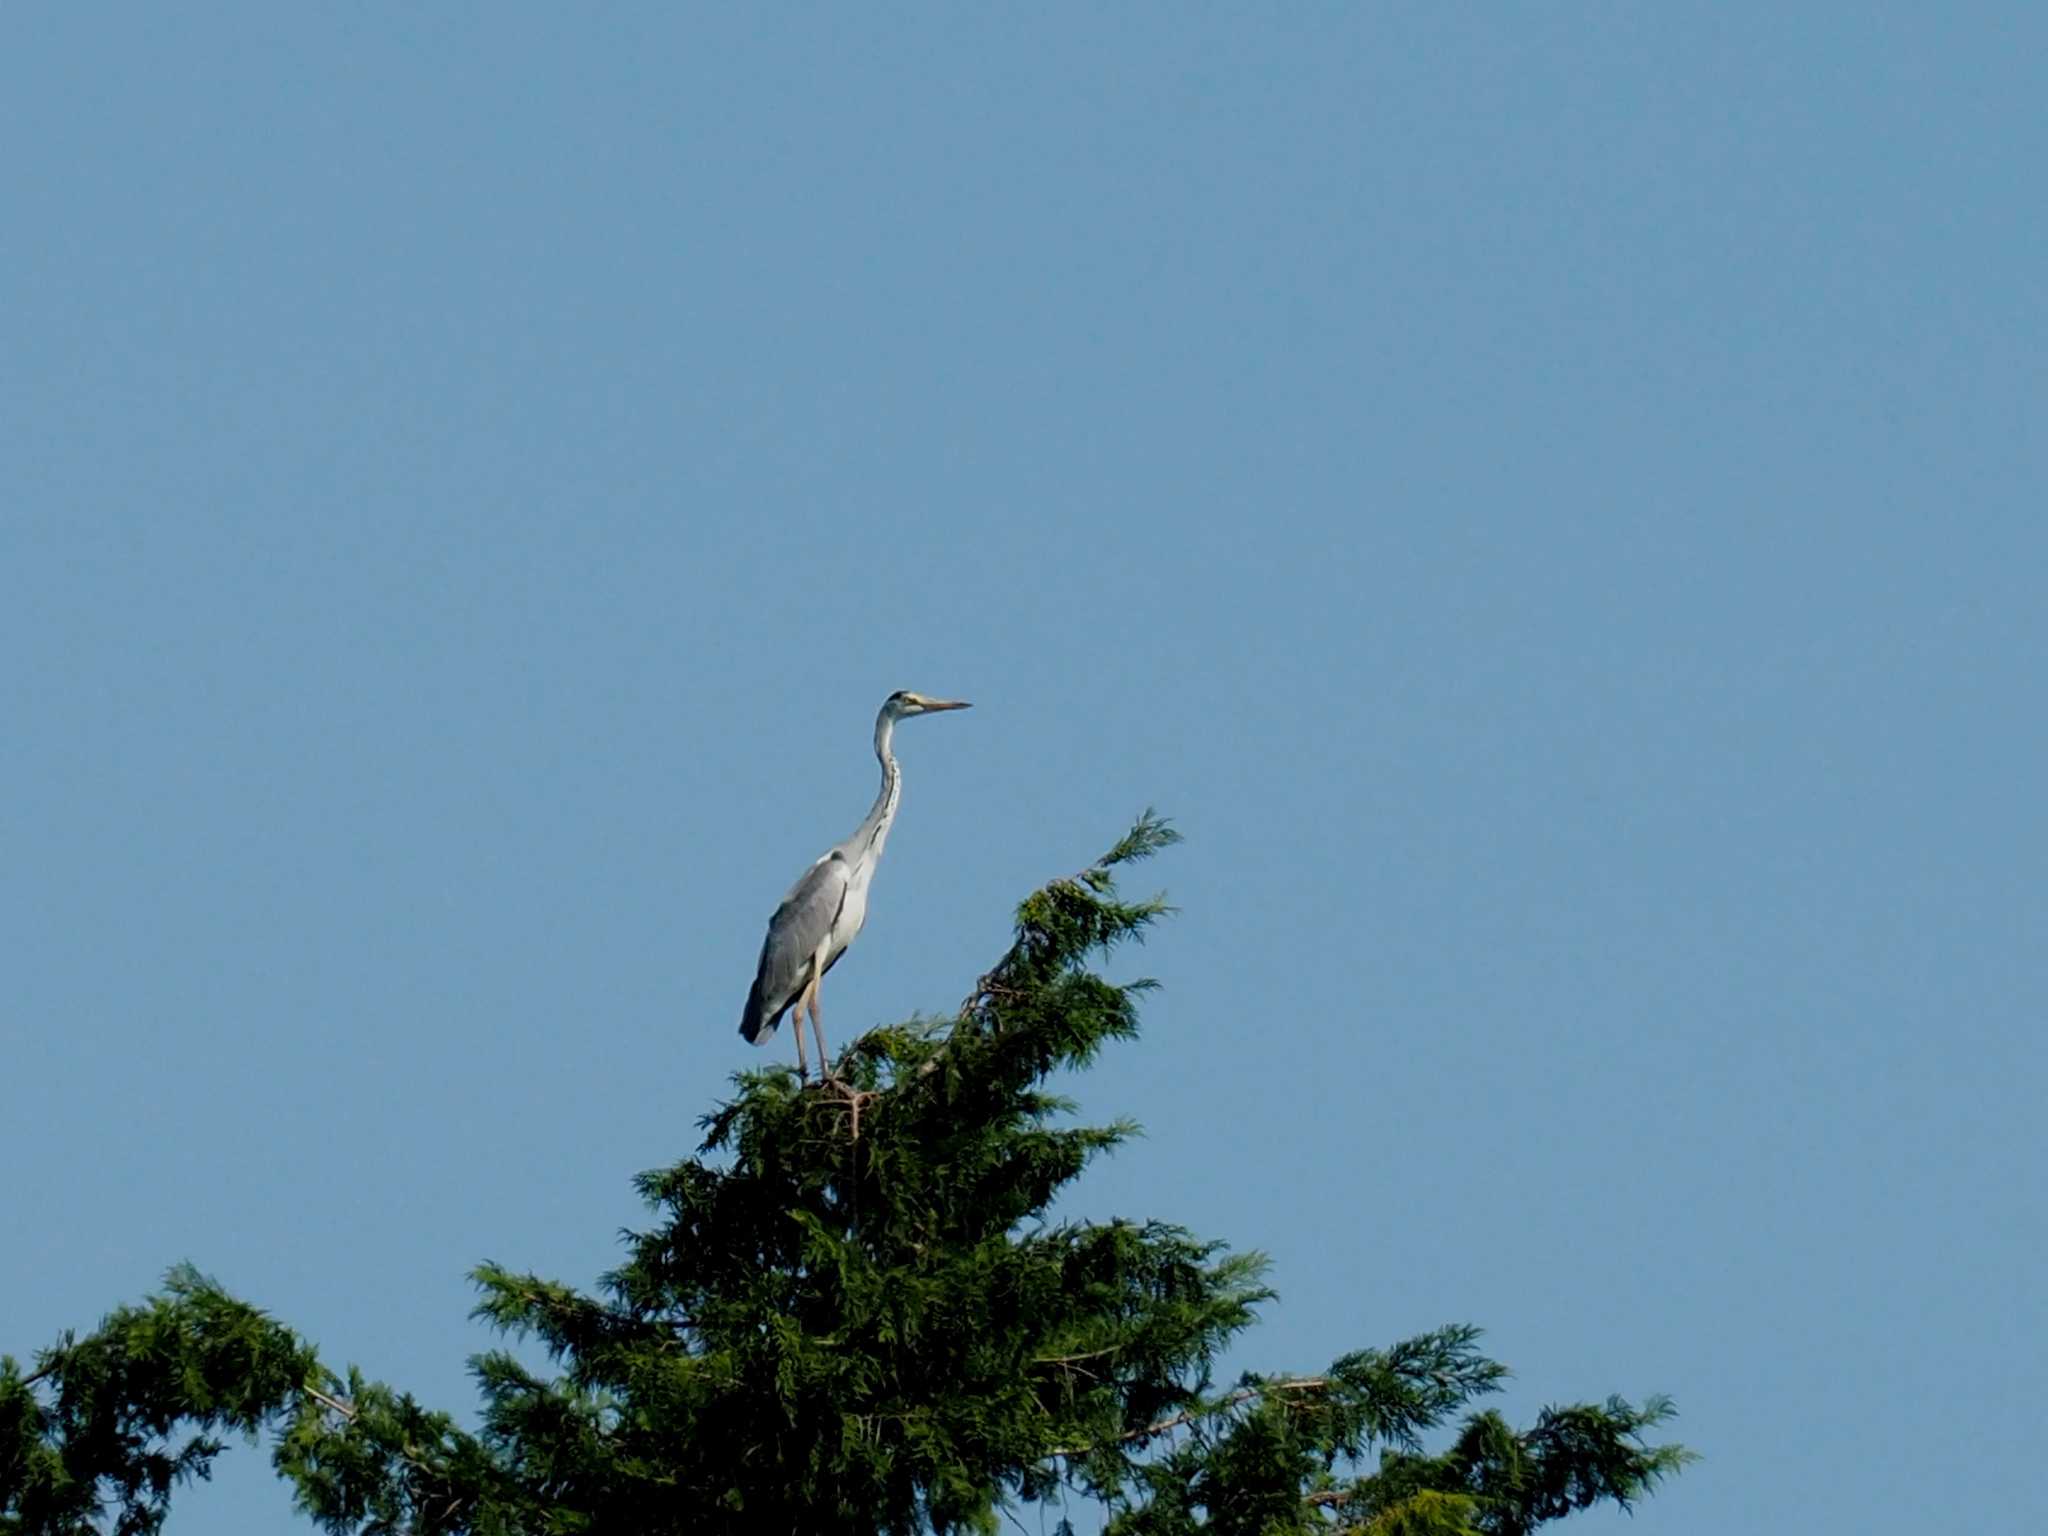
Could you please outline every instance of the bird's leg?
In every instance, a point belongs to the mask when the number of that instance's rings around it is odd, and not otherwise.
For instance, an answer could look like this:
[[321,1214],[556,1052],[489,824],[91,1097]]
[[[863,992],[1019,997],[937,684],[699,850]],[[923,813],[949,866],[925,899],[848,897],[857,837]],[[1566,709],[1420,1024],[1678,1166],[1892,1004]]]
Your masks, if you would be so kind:
[[821,1080],[830,1083],[836,1083],[837,1079],[832,1069],[822,1029],[819,1002],[820,978],[813,981],[808,993],[810,1018],[818,1053]]
[[807,1082],[809,1077],[805,1046],[803,1020],[804,994],[800,994],[791,1014],[795,1038],[799,1070],[800,1084]]

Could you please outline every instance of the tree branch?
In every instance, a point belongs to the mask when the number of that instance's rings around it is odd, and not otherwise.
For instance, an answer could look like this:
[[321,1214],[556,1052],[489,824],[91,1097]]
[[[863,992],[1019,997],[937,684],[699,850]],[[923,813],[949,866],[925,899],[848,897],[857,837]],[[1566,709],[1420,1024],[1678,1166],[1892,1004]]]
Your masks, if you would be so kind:
[[305,1385],[302,1389],[312,1400],[339,1415],[346,1421],[353,1422],[357,1416],[357,1410],[353,1405],[329,1395],[310,1385]]
[[1116,1344],[1100,1349],[1065,1355],[1046,1357],[1037,1357],[1032,1360],[1032,1365],[1051,1365],[1064,1366],[1087,1360],[1100,1358],[1119,1352],[1129,1346],[1122,1344]]
[[1090,1454],[1106,1445],[1122,1444],[1148,1439],[1172,1429],[1224,1412],[1249,1400],[1280,1392],[1322,1390],[1329,1385],[1328,1378],[1317,1376],[1280,1379],[1237,1390],[1212,1404],[1185,1409],[1139,1428],[1123,1432],[1109,1441],[1092,1446],[1055,1448],[1045,1453],[1050,1456],[1072,1457]]

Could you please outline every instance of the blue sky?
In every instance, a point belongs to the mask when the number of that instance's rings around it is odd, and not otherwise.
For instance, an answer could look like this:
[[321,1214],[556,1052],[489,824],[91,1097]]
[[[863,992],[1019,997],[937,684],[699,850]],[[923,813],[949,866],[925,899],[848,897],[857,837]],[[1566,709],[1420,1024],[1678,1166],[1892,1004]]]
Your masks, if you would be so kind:
[[[1005,939],[1011,905],[1158,804],[1189,840],[1148,872],[1184,910],[1133,963],[1161,980],[1144,1039],[1077,1084],[1087,1111],[1148,1128],[1075,1194],[1076,1212],[1157,1215],[1271,1254],[1281,1299],[1231,1364],[1281,1370],[1464,1319],[1519,1373],[1505,1405],[1669,1391],[1705,1461],[1636,1512],[1630,1531],[1874,1533],[2012,1522],[2041,1502],[2044,1010],[2048,313],[2040,13],[2023,7],[1671,5],[1436,7],[10,7],[0,21],[0,931],[8,936],[0,1088],[11,1174],[0,1189],[0,1347],[22,1356],[191,1260],[374,1376],[466,1410],[471,1266],[487,1257],[585,1283],[614,1261],[634,1171],[680,1157],[749,1050],[733,1032],[764,921],[786,884],[868,805],[872,712],[898,686],[974,699],[974,712],[904,726],[905,800],[864,935],[825,998],[832,1034],[954,1003]],[[258,1454],[180,1500],[171,1532],[278,1530],[289,1509]]]

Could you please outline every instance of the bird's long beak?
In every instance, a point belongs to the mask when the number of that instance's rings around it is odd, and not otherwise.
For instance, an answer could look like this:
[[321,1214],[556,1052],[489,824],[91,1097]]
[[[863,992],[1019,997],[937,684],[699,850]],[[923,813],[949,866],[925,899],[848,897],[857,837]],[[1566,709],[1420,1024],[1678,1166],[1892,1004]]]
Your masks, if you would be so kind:
[[972,707],[968,701],[957,701],[926,699],[922,701],[927,711],[943,711],[964,709]]

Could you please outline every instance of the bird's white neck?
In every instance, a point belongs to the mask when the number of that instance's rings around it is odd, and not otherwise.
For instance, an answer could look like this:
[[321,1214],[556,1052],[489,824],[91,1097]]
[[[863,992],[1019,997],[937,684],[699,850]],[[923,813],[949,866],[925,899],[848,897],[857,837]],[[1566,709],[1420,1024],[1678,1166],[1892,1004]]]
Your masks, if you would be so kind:
[[874,738],[875,752],[881,767],[882,777],[877,797],[866,818],[852,840],[857,848],[871,848],[875,858],[881,855],[900,800],[901,774],[892,749],[894,718],[886,709],[877,719]]

